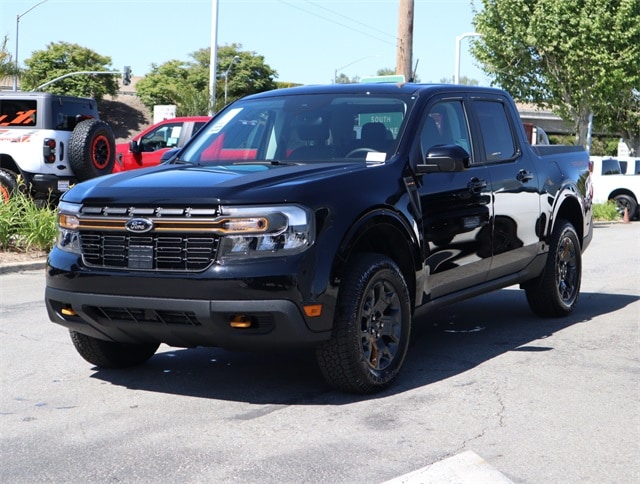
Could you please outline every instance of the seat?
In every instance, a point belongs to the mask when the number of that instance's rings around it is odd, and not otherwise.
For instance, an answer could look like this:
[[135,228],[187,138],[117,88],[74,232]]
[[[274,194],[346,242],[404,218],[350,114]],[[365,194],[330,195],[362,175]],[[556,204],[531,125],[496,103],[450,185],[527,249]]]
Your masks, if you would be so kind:
[[377,151],[384,152],[388,151],[390,144],[390,135],[384,123],[378,122],[372,122],[362,125],[361,134],[360,146],[364,148],[369,148],[374,149]]
[[329,127],[325,124],[316,123],[318,124],[302,124],[297,127],[298,138],[308,144],[294,149],[286,158],[296,160],[311,160],[315,159],[320,160],[329,159],[331,156],[331,149],[326,143],[330,134]]
[[422,131],[421,137],[421,141],[423,152],[426,155],[430,148],[437,145],[443,144],[442,137],[434,119],[433,120],[430,116],[426,121]]

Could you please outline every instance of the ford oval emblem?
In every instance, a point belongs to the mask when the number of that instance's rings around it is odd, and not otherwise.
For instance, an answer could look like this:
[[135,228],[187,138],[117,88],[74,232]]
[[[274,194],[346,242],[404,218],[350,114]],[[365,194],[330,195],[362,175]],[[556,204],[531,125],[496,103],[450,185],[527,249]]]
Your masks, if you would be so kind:
[[153,229],[153,221],[143,218],[134,218],[127,221],[125,225],[126,230],[136,233],[144,233],[148,232]]

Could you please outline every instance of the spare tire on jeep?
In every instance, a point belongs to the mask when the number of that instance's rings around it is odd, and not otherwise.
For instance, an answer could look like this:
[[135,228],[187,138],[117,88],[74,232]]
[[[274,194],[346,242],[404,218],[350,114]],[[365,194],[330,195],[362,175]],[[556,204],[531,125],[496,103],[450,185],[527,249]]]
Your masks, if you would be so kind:
[[72,133],[69,142],[69,159],[71,167],[76,177],[81,181],[111,173],[115,160],[115,137],[109,125],[103,121],[92,119],[88,119],[78,123]]

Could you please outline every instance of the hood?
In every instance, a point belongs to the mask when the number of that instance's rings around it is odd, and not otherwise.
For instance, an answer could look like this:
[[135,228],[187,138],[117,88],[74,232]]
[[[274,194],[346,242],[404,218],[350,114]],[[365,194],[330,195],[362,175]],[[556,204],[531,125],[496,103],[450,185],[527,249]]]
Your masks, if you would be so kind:
[[300,165],[290,165],[255,163],[247,164],[226,164],[198,166],[189,164],[172,164],[114,174],[96,178],[78,184],[64,195],[63,200],[71,202],[120,204],[127,203],[163,204],[180,203],[241,203],[271,203],[291,201],[304,184],[306,190],[314,181],[327,183],[327,178],[340,177],[367,169],[367,163],[350,161],[343,163],[324,163]]

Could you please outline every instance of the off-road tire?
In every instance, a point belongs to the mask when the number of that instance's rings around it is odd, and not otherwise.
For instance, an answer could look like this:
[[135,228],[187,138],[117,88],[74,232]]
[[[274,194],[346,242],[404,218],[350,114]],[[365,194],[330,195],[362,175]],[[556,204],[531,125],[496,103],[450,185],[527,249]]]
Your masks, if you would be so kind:
[[71,339],[77,351],[85,360],[94,365],[101,368],[123,368],[140,365],[152,357],[159,346],[157,343],[139,344],[132,344],[112,342],[91,337],[74,331],[70,331]]
[[78,123],[72,132],[69,144],[69,161],[74,174],[78,180],[82,181],[107,174],[112,172],[115,159],[115,137],[109,125],[103,121],[92,119],[88,119]]
[[405,359],[410,338],[411,322],[411,307],[407,285],[397,265],[388,257],[368,253],[356,256],[346,269],[341,283],[331,339],[316,347],[316,358],[320,369],[326,381],[332,386],[343,391],[364,394],[380,391],[388,387],[396,378]]
[[535,279],[525,284],[524,288],[529,306],[536,315],[543,317],[560,317],[567,316],[575,309],[580,292],[582,264],[581,253],[581,248],[578,236],[572,224],[564,220],[558,220],[555,227],[550,240],[549,251],[543,272]]
[[4,169],[0,169],[0,203],[6,203],[11,199],[12,195],[18,191],[18,187],[17,176],[14,172]]

